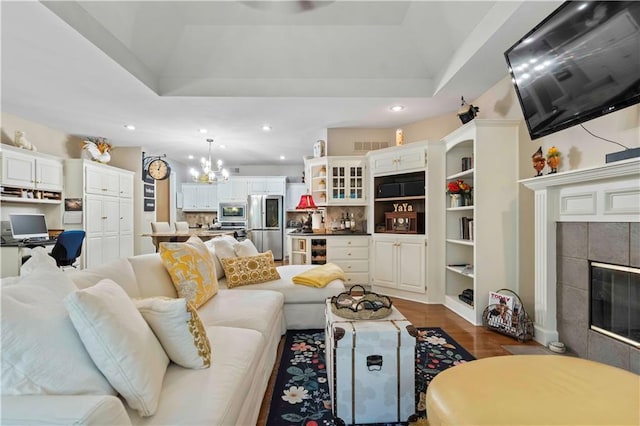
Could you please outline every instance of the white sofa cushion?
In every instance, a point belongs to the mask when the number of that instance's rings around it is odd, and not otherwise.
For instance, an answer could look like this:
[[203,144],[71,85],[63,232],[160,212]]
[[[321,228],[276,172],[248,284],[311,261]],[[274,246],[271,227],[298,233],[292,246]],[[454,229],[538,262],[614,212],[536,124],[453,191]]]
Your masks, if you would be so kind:
[[38,394],[101,394],[114,395],[115,391],[91,359],[76,332],[63,303],[64,297],[77,289],[68,276],[54,265],[44,263],[31,271],[28,275],[9,280],[2,280],[1,304],[2,356],[2,395]]
[[137,281],[138,295],[134,296],[129,292],[130,297],[138,297],[144,298],[158,296],[172,297],[174,298],[178,297],[177,292],[170,275],[165,268],[159,253],[146,254],[134,256],[127,259],[133,270]]
[[[199,308],[198,313],[205,326],[224,326],[246,328],[259,331],[266,339],[276,323],[282,321],[282,313],[284,298],[280,293],[271,291],[236,292],[235,290],[220,290],[216,296]],[[214,357],[217,348],[213,347]]]
[[31,395],[27,396],[3,396],[1,401],[2,407],[0,425],[50,425],[97,426],[127,426],[132,424],[122,402],[118,397],[109,395]]
[[[324,304],[326,298],[338,295],[340,293],[345,291],[343,280],[334,280],[322,288],[313,288],[303,285],[294,284],[291,279],[292,277],[316,266],[317,265],[288,265],[276,267],[281,279],[246,286],[234,287],[230,291],[259,290],[265,290],[276,291],[284,295],[284,304],[298,304],[317,303]],[[225,277],[225,279],[219,281],[219,285],[221,289],[228,289]]]
[[254,376],[261,373],[260,361],[266,346],[264,338],[256,331],[242,328],[220,327],[207,327],[206,331],[214,351],[211,368],[201,370],[185,369],[171,363],[166,373],[158,410],[153,417],[142,418],[135,412],[128,410],[133,424],[150,425],[235,425],[241,413],[243,403],[247,396],[256,391],[252,387]]
[[67,271],[67,273],[78,288],[83,289],[94,285],[103,279],[108,278],[117,283],[125,290],[130,297],[141,297],[137,282],[136,276],[132,267],[126,258],[119,258],[103,264],[92,267],[88,269]]
[[196,369],[209,368],[211,360],[211,350],[208,338],[204,327],[195,308],[183,298],[176,299],[160,297],[143,299],[135,299],[134,302],[137,308],[153,331],[171,360],[182,367]]
[[85,347],[93,360],[116,390],[122,395],[130,406],[138,411],[141,416],[149,416],[154,414],[157,408],[164,376],[169,360],[158,340],[124,290],[113,281],[106,279],[91,287],[71,293],[64,299],[65,306],[76,329]]

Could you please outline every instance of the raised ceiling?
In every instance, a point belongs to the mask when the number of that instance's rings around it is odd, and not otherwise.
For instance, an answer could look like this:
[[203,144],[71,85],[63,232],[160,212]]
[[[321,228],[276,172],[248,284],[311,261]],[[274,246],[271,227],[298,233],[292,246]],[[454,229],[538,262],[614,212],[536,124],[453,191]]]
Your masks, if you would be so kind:
[[[74,135],[107,137],[115,146],[141,146],[151,152],[168,154],[170,158],[187,163],[186,154],[203,155],[208,137],[227,147],[221,155],[229,165],[280,164],[279,155],[286,155],[285,163],[299,163],[303,155],[309,155],[316,139],[325,137],[327,128],[346,127],[390,128],[457,110],[461,94],[472,100],[508,74],[502,53],[558,6],[560,2],[472,1],[326,1],[255,2],[251,1],[104,1],[2,2],[2,110]],[[406,109],[398,114],[388,111],[392,104],[403,104]],[[123,127],[129,122],[137,127],[132,133]],[[264,133],[261,125],[270,124],[274,130]],[[210,130],[205,136],[197,132],[200,127]]]

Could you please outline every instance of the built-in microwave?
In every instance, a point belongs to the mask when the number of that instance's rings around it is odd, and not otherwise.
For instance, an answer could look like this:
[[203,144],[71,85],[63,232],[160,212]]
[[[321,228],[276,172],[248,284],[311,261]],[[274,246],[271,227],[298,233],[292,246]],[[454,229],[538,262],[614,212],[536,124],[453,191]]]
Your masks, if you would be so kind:
[[218,215],[218,222],[234,222],[247,221],[247,202],[222,202],[219,204]]

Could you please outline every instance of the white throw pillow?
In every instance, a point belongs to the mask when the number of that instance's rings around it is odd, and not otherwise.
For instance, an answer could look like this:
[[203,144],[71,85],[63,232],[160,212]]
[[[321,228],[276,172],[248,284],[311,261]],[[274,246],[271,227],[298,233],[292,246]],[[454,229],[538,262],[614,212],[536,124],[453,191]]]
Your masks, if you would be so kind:
[[221,258],[233,257],[237,257],[234,248],[238,242],[235,238],[228,236],[223,236],[219,237],[213,238],[205,242],[213,256],[217,279],[220,279],[224,277],[224,270],[220,261]]
[[91,287],[71,293],[64,299],[64,304],[81,339],[94,362],[113,386],[124,398],[130,407],[138,411],[141,416],[150,416],[156,412],[165,372],[169,361],[160,343],[125,291],[112,280],[106,279]]
[[155,297],[144,299],[134,299],[134,303],[159,340],[170,359],[175,363],[185,368],[196,369],[208,368],[211,363],[211,352],[210,343],[203,325],[194,307],[183,298],[176,298]]
[[251,240],[247,239],[237,243],[234,247],[234,251],[237,257],[243,257],[256,256],[260,254],[259,252]]
[[71,280],[53,264],[43,262],[32,265],[27,276],[13,277],[9,280],[3,279],[1,297],[2,395],[47,394],[73,395],[78,394],[107,395],[115,395],[115,391],[91,359],[77,333],[63,304],[64,297],[77,289]]

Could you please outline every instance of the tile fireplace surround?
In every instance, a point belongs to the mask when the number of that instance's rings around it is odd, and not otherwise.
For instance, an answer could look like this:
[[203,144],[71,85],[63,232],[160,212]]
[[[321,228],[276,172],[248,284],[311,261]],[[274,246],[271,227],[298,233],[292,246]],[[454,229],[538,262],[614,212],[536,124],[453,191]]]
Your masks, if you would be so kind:
[[589,329],[589,260],[636,267],[640,267],[640,159],[633,159],[591,168],[560,173],[521,181],[527,188],[534,190],[535,212],[535,340],[545,345],[554,340],[561,340],[578,356],[626,369],[640,374],[640,350],[609,337]]

